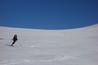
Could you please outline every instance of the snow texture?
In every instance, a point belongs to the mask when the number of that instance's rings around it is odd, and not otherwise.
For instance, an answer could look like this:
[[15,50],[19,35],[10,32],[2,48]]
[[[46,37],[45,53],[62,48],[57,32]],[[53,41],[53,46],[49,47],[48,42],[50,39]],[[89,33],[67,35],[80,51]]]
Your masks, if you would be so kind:
[[[48,30],[32,29],[16,28],[4,27],[0,27],[0,65],[98,65],[98,24],[90,26],[87,27],[74,29],[60,30]],[[18,40],[15,44],[14,47],[9,46],[12,42],[12,38],[14,34],[17,34],[18,36]]]

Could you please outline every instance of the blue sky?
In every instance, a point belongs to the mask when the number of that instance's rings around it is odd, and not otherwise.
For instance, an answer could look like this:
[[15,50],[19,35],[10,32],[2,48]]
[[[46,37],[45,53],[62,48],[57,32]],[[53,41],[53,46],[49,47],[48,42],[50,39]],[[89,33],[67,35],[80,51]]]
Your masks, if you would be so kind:
[[98,0],[0,0],[0,26],[10,26],[15,27],[32,28],[49,29],[58,29],[75,28],[82,27],[92,25],[98,23]]

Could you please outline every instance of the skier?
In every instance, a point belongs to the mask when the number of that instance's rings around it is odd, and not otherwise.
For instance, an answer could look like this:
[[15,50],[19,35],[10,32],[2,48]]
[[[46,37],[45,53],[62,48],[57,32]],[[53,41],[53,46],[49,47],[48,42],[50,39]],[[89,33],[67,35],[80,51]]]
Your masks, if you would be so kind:
[[12,40],[13,40],[12,44],[10,45],[13,46],[18,39],[17,38],[17,34],[15,34]]

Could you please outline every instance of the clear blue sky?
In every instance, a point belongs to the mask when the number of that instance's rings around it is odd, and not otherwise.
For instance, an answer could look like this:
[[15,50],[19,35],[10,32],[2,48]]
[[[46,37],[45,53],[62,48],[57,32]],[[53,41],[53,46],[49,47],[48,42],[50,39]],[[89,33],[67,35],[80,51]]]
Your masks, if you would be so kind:
[[9,26],[18,27],[33,28],[50,29],[60,29],[73,28],[82,27],[98,23],[98,0],[0,0],[0,26]]

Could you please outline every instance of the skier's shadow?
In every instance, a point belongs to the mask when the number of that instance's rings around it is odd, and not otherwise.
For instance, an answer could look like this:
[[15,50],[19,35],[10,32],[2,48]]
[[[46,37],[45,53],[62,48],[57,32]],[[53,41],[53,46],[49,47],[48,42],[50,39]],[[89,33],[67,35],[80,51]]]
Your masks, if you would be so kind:
[[13,47],[15,46],[11,46],[10,44],[4,44],[7,46]]

